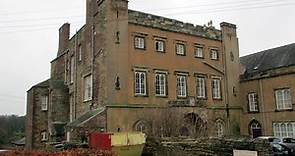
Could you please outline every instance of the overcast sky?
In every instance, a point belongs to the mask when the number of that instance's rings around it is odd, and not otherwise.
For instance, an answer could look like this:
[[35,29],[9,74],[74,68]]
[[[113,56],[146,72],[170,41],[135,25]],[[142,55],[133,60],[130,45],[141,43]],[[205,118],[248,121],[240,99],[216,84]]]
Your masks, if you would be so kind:
[[[4,0],[0,0],[0,43],[1,47],[0,76],[0,114],[11,114],[24,115],[26,111],[26,91],[33,85],[41,81],[48,79],[50,74],[50,61],[54,59],[56,55],[58,43],[58,28],[65,22],[71,23],[71,28],[72,34],[85,23],[85,6],[86,0]],[[240,52],[241,56],[267,49],[295,42],[295,4],[294,0],[180,0],[171,0],[167,1],[163,0],[130,0],[129,5],[130,9],[141,11],[164,16],[195,24],[202,25],[212,20],[214,25],[219,29],[219,23],[224,21],[236,24],[238,28],[238,34],[240,41]]]

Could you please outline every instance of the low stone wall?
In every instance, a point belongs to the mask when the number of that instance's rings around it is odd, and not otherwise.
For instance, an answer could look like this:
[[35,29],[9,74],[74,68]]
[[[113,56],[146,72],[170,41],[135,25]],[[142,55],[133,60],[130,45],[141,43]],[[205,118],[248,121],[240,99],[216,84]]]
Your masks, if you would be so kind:
[[143,156],[233,156],[233,149],[242,150],[246,150],[257,151],[259,156],[273,156],[272,151],[269,143],[265,142],[258,141],[254,142],[248,139],[224,138],[223,139],[217,138],[207,138],[195,139],[173,138],[160,139],[152,138],[148,138],[146,146],[144,150]]

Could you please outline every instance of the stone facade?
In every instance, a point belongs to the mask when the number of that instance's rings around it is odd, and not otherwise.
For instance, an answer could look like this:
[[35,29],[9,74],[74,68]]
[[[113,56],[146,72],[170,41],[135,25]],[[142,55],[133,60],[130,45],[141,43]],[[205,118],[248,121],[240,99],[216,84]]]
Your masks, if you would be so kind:
[[[59,47],[56,58],[51,62],[51,76],[48,81],[34,86],[28,92],[26,136],[28,149],[45,147],[46,144],[63,140],[72,141],[78,141],[80,131],[99,131],[118,132],[142,131],[155,136],[186,136],[199,137],[200,135],[209,136],[240,135],[248,135],[246,125],[254,116],[266,120],[267,116],[256,114],[246,114],[245,96],[254,89],[259,90],[257,82],[277,84],[282,80],[291,84],[291,74],[278,79],[252,80],[240,78],[240,64],[238,38],[235,25],[224,22],[220,24],[221,29],[219,30],[211,26],[200,26],[136,11],[128,10],[128,2],[124,0],[86,0],[86,24],[70,39],[70,24],[66,23],[59,29]],[[48,110],[41,112],[39,95],[48,95]],[[159,88],[156,84],[157,74],[166,75],[162,85],[162,91],[166,94],[158,95]],[[197,96],[200,92],[197,87],[201,88],[198,78],[202,78],[204,94],[203,96]],[[41,133],[46,131],[49,139],[41,141]],[[176,51],[178,44],[183,47],[183,54],[179,55]],[[271,134],[269,130],[271,123],[267,123],[265,134]],[[157,50],[159,41],[163,44],[162,51]],[[139,41],[135,38],[142,40],[143,47],[138,48]],[[141,80],[136,74],[138,72],[145,76]],[[145,94],[138,94],[138,92],[142,86]],[[181,85],[179,76],[186,80]],[[202,55],[198,53],[198,48],[202,49]],[[185,96],[178,96],[184,92]]]
[[[259,135],[283,137],[285,136],[294,137],[295,135],[295,121],[294,102],[294,98],[295,94],[294,91],[295,87],[294,78],[294,66],[283,66],[279,68],[274,68],[263,71],[259,71],[259,68],[256,73],[250,72],[244,72],[241,78],[241,91],[243,96],[241,96],[241,102],[243,106],[243,118],[241,122],[241,134],[246,135],[255,136],[255,129],[259,131]],[[276,93],[279,90],[285,90],[289,92],[288,97],[285,102],[291,101],[290,102],[291,105],[286,108],[278,108],[278,103]],[[249,94],[254,94],[256,95],[255,99],[257,100],[257,109],[255,110],[250,109],[249,104]],[[287,51],[279,51],[280,55],[283,55],[280,58],[281,59],[285,58],[283,56]],[[278,130],[275,129],[275,124],[279,124]],[[295,46],[293,45],[286,45],[289,47]],[[283,62],[288,63],[288,60]],[[294,53],[294,50],[291,52]]]

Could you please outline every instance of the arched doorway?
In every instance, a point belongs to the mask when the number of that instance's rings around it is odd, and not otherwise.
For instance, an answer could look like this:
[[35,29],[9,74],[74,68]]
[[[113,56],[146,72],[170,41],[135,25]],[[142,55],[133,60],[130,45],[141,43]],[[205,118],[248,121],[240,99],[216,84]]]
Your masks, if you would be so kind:
[[261,124],[256,120],[254,120],[250,122],[249,127],[250,135],[254,138],[256,138],[262,135],[262,131]]

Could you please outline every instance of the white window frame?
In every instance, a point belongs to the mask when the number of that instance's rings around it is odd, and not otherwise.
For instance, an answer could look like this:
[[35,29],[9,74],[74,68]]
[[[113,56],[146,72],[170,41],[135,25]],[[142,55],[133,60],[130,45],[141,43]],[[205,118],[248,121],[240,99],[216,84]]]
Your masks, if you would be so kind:
[[41,110],[43,111],[47,111],[48,109],[48,95],[44,95],[42,96],[41,97]]
[[165,96],[167,95],[166,90],[167,80],[166,82],[167,77],[166,74],[162,73],[156,73],[155,76],[155,90],[156,96]]
[[194,56],[197,58],[204,58],[204,47],[200,46],[195,46],[194,52]]
[[146,96],[147,94],[147,76],[145,71],[135,71],[134,80],[134,86],[135,84],[134,89],[135,89],[134,92],[136,96]]
[[213,78],[212,81],[212,97],[213,99],[217,99],[218,100],[222,98],[221,95],[221,79],[219,78]]
[[253,93],[249,93],[248,96],[248,103],[249,111],[252,112],[258,112],[259,110],[258,101],[257,96],[258,98],[258,94],[254,92]]
[[41,132],[41,141],[47,141],[48,139],[48,135],[46,131],[42,131],[44,132]]
[[134,39],[134,47],[137,49],[145,49],[145,37],[139,36],[135,36]]
[[295,137],[295,122],[277,122],[273,123],[273,135],[276,137],[293,137],[291,138]]
[[216,49],[210,49],[210,58],[213,60],[218,60],[218,56],[219,58],[218,54],[218,50]]
[[70,63],[70,83],[74,83],[74,79],[75,67],[75,57],[73,56],[71,56]]
[[287,89],[281,89],[275,90],[275,95],[276,109],[279,110],[287,110],[292,109],[292,102],[291,91],[288,87]]
[[158,52],[165,52],[165,41],[161,40],[156,39],[158,40],[155,41],[155,50]]
[[186,48],[185,50],[185,44],[181,43],[176,43],[175,47],[176,45],[175,49],[176,47],[176,54],[179,55],[185,55]]
[[93,85],[92,80],[92,75],[88,75],[84,77],[84,101],[88,101],[92,100],[93,88],[92,89]]
[[184,98],[188,97],[187,96],[187,76],[185,75],[177,75],[177,97]]
[[196,79],[196,84],[197,98],[206,98],[206,78],[201,76],[198,76]]

